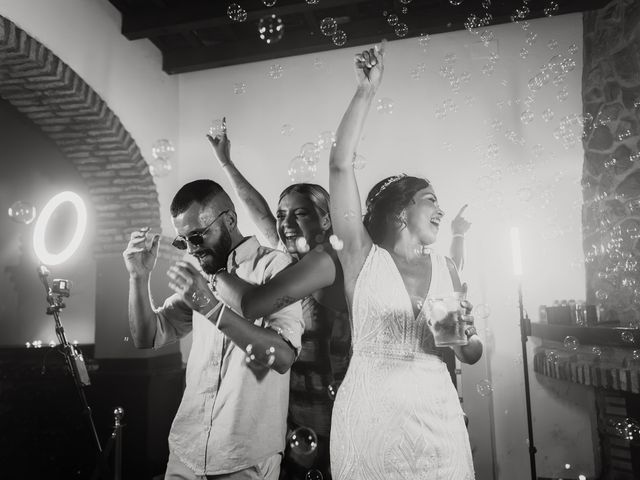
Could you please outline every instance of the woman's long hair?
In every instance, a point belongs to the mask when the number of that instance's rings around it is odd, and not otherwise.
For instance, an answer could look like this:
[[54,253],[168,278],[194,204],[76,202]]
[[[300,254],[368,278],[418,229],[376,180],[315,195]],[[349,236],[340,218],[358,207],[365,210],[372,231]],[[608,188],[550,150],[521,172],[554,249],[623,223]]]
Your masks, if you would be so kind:
[[379,244],[383,241],[390,230],[397,228],[401,212],[413,202],[414,195],[419,191],[429,186],[430,182],[426,179],[402,174],[385,178],[376,184],[369,192],[366,202],[366,212],[363,222],[373,242]]

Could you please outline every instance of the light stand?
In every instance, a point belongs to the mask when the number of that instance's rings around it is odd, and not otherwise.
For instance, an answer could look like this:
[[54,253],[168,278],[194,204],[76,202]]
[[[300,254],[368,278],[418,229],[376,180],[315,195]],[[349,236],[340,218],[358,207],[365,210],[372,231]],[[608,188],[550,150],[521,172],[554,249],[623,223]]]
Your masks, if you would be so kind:
[[532,415],[527,350],[526,345],[531,332],[531,323],[529,317],[524,311],[522,289],[522,268],[520,242],[519,231],[516,227],[512,227],[511,233],[514,273],[518,278],[518,299],[523,366],[524,373],[525,393],[526,410],[528,434],[528,443],[531,477],[532,480],[537,480],[535,455],[537,451],[534,443],[532,419]]
[[86,417],[89,425],[93,441],[99,453],[101,453],[102,449],[94,423],[91,410],[89,406],[84,392],[83,387],[90,385],[90,379],[84,361],[82,354],[76,350],[74,346],[68,342],[62,325],[60,319],[60,310],[66,306],[62,300],[64,293],[55,293],[49,283],[49,278],[50,272],[45,266],[41,265],[37,269],[38,274],[45,288],[48,305],[46,313],[54,317],[55,325],[55,331],[61,347],[68,367],[75,384],[83,409],[83,413]]

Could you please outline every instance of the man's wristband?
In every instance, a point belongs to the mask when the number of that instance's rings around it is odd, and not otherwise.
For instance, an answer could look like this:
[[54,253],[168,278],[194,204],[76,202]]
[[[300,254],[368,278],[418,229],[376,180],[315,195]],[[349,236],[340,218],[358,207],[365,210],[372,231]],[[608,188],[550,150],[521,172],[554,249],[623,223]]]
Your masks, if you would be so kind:
[[465,235],[463,234],[453,234],[452,238],[458,238],[456,237],[464,238]]

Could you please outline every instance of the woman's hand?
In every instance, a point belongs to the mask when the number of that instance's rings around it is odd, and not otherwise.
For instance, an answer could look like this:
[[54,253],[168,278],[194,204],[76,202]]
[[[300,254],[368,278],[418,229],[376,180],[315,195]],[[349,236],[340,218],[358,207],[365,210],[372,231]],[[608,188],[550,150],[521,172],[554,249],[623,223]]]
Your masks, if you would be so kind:
[[227,136],[226,117],[223,117],[222,126],[222,132],[216,135],[215,137],[209,134],[206,135],[213,149],[215,155],[222,168],[231,162],[230,149],[231,143]]
[[379,45],[364,51],[360,54],[356,55],[355,60],[355,69],[358,87],[362,87],[373,92],[377,91],[382,79],[384,68],[383,62],[386,40],[383,40]]
[[460,210],[451,222],[451,226],[452,234],[457,235],[465,235],[470,228],[471,224],[463,215],[464,211],[469,206],[466,203]]

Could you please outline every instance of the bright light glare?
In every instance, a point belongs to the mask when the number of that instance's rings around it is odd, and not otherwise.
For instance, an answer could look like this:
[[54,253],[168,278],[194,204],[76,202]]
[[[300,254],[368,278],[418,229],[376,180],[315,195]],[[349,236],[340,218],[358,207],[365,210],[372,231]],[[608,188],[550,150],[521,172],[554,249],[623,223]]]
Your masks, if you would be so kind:
[[[86,230],[87,220],[87,213],[85,205],[80,196],[73,192],[69,191],[64,191],[52,197],[42,210],[35,224],[33,240],[33,244],[36,255],[42,264],[51,266],[61,264],[70,258],[75,252],[79,246]],[[75,207],[77,218],[75,231],[71,240],[67,246],[60,253],[52,253],[47,250],[45,239],[48,223],[55,210],[62,204],[67,202],[71,203]]]
[[511,230],[512,256],[513,254],[513,267],[514,275],[518,276],[522,276],[523,273],[522,266],[521,250],[519,229],[516,227],[512,227]]

